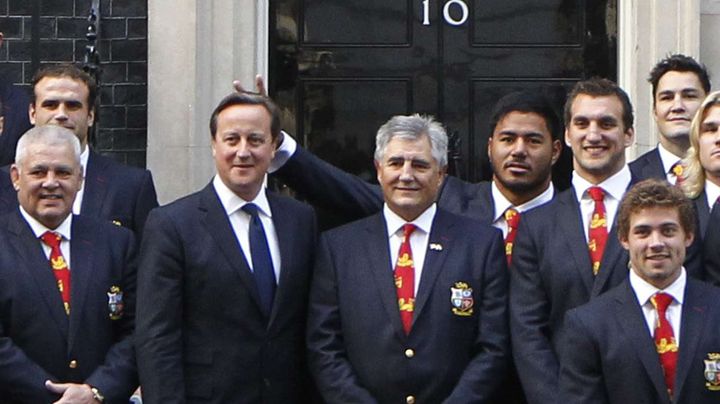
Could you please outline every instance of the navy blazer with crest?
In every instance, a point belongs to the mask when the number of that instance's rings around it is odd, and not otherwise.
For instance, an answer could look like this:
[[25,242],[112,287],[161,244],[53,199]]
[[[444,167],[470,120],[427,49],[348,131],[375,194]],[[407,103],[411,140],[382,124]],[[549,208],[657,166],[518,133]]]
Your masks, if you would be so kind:
[[[502,238],[498,229],[438,209],[434,218],[416,300],[412,328],[408,336],[403,330],[399,313],[385,221],[381,213],[326,232],[322,236],[314,274],[308,318],[308,341],[310,366],[323,398],[330,403],[380,403],[405,402],[408,396],[414,396],[417,402],[437,403],[442,402],[488,402],[499,387],[509,361],[506,309],[507,301],[507,274]],[[454,288],[460,290],[472,289],[473,313],[455,314],[451,297]]]
[[[86,383],[99,389],[109,403],[126,403],[138,383],[134,353],[131,342],[134,320],[136,275],[135,242],[129,230],[82,216],[73,216],[71,228],[70,255],[71,288],[70,315],[66,315],[54,275],[39,241],[20,213],[19,208],[0,217],[0,305],[0,403],[35,403],[56,401],[60,396],[50,394],[44,385],[45,380],[60,382]],[[120,289],[124,306],[120,319],[110,319],[109,294],[114,285]]]
[[218,403],[262,402],[269,403],[308,402],[313,389],[305,358],[305,326],[308,291],[317,236],[315,214],[311,207],[294,200],[268,192],[267,195],[278,240],[282,263],[274,304],[269,320],[264,317],[255,281],[226,213],[211,182],[202,190],[152,211],[148,219],[142,244],[138,288],[138,317],[136,335],[139,369],[145,403],[193,402]]
[[[663,372],[653,339],[636,296],[628,280],[602,296],[567,313],[560,353],[560,402],[579,404],[623,404],[627,403],[668,404],[699,404],[720,402],[720,383],[715,382],[714,390],[706,386],[706,360],[713,361],[720,371],[720,335],[717,331],[720,323],[720,289],[688,277],[682,309],[678,357],[674,390],[672,402],[668,394]],[[711,354],[718,355],[712,359]]]

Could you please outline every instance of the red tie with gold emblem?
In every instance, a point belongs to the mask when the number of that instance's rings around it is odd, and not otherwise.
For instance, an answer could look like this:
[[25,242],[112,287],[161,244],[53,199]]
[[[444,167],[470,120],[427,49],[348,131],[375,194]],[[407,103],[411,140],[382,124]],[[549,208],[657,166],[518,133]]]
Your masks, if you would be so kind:
[[685,167],[682,163],[682,161],[678,161],[671,166],[671,168],[670,172],[675,175],[676,179],[675,185],[680,186],[683,182],[684,181],[683,174]]
[[70,272],[66,261],[60,249],[60,244],[63,237],[59,234],[51,231],[47,231],[39,238],[47,245],[51,248],[50,257],[50,263],[57,282],[57,286],[62,298],[66,314],[70,314]]
[[669,294],[658,292],[650,299],[657,312],[658,320],[654,333],[654,338],[657,350],[664,373],[665,379],[669,394],[672,398],[678,353],[678,348],[672,327],[666,316],[666,311],[673,298]]
[[512,258],[512,252],[514,240],[516,236],[520,220],[520,213],[514,208],[510,207],[505,211],[504,216],[508,227],[508,231],[505,240],[505,249],[507,261],[508,266],[510,266]]
[[417,227],[413,224],[406,223],[403,227],[403,236],[399,251],[395,269],[394,279],[397,291],[398,304],[404,331],[409,334],[412,323],[414,307],[414,266],[410,241],[410,236]]
[[594,203],[594,208],[589,227],[589,244],[588,244],[592,266],[593,274],[596,276],[599,270],[608,236],[606,212],[604,204],[604,190],[596,186],[588,188],[588,192]]

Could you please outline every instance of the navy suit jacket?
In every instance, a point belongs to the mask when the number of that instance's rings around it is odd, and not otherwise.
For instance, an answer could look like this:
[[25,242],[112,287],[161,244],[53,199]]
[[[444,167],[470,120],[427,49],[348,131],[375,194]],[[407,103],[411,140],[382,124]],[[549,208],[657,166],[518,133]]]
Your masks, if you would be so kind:
[[707,389],[704,374],[709,353],[720,353],[720,335],[717,331],[720,323],[720,289],[688,277],[682,311],[679,350],[673,399],[670,400],[653,338],[648,328],[636,296],[628,280],[602,296],[581,307],[568,311],[566,319],[566,328],[561,346],[560,391],[560,402],[578,404],[699,404],[720,402],[720,392]]
[[[308,319],[308,341],[310,366],[323,398],[330,403],[403,403],[410,394],[419,402],[487,403],[503,379],[496,376],[503,373],[508,365],[507,298],[507,273],[500,232],[496,229],[438,209],[434,219],[416,301],[412,328],[408,336],[403,332],[398,306],[384,218],[379,214],[326,232],[322,236],[313,281]],[[472,289],[473,314],[465,316],[453,314],[451,300],[451,288],[460,288],[459,281]]]
[[305,361],[305,327],[310,278],[317,237],[314,211],[310,207],[294,200],[267,193],[278,238],[282,264],[275,300],[269,320],[263,316],[256,284],[224,209],[211,183],[200,191],[152,211],[148,219],[141,250],[138,298],[138,318],[136,336],[138,359],[144,401],[149,404],[194,402],[213,403],[268,403],[307,402],[312,385]]
[[635,178],[639,181],[652,178],[667,180],[667,175],[662,164],[658,148],[657,147],[642,155],[633,161],[629,163],[629,167],[634,178]]
[[[292,188],[314,205],[327,209],[339,215],[344,222],[348,222],[369,216],[381,211],[384,202],[382,192],[378,185],[371,184],[326,162],[299,146],[296,152],[274,175]],[[494,203],[492,197],[490,182],[472,183],[465,182],[455,177],[447,176],[437,198],[438,207],[453,213],[476,219],[485,224],[491,224],[494,219]]]
[[[0,217],[0,303],[0,403],[46,403],[60,398],[49,393],[44,385],[45,379],[60,382],[87,383],[98,388],[110,403],[126,403],[138,383],[134,353],[131,342],[134,320],[136,275],[135,244],[131,231],[83,216],[73,216],[70,247],[71,275],[71,313],[66,316],[56,281],[41,245],[19,211],[15,210]],[[118,286],[123,293],[124,313],[120,319],[111,321],[108,294],[112,286]]]
[[[141,238],[145,222],[150,211],[158,206],[157,197],[151,173],[147,170],[125,165],[90,150],[86,169],[84,190],[81,208],[81,214],[112,222],[116,224],[133,230],[138,240]],[[8,187],[0,185],[0,213],[6,205],[5,211],[14,209],[17,205],[17,198],[16,193],[12,186]],[[0,175],[8,177],[8,173],[0,172]]]
[[3,105],[2,112],[4,119],[4,126],[0,138],[0,167],[10,164],[14,161],[16,146],[19,139],[24,133],[32,127],[29,121],[29,112],[30,98],[26,90],[0,79],[0,99]]
[[[712,225],[706,225],[706,230],[703,239],[703,254],[705,269],[705,279],[716,286],[720,286],[720,204],[715,203],[712,210],[708,214],[706,222]],[[703,205],[707,210],[706,200],[703,193],[702,198]]]

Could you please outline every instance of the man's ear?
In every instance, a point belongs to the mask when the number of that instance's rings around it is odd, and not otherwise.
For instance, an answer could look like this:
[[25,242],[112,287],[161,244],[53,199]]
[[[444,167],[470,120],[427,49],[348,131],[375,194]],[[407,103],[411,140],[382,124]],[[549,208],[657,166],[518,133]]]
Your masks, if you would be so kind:
[[552,154],[551,165],[554,165],[558,160],[561,154],[562,150],[562,144],[560,140],[553,140],[552,145],[552,150],[553,148]]

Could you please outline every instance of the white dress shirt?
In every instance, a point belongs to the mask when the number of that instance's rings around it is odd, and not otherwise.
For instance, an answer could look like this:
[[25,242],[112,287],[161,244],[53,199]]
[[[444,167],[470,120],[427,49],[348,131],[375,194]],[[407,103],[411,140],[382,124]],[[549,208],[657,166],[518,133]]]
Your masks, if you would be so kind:
[[259,217],[263,225],[271,255],[276,282],[280,280],[281,259],[277,234],[272,218],[272,214],[266,194],[263,186],[256,197],[250,201],[246,201],[238,196],[227,187],[222,181],[217,174],[213,179],[213,186],[230,221],[231,225],[242,251],[251,270],[253,269],[252,257],[250,253],[249,236],[250,215],[240,209],[247,203],[253,203],[258,206]]
[[671,184],[675,185],[677,181],[677,176],[673,173],[671,169],[674,164],[681,162],[682,158],[675,155],[662,146],[662,144],[658,144],[658,149],[664,172],[665,172],[666,178]]
[[283,167],[283,166],[292,156],[296,152],[297,148],[297,141],[291,136],[287,132],[282,131],[283,137],[283,141],[277,149],[275,154],[268,169],[268,173],[273,173]]
[[552,200],[554,193],[554,188],[552,182],[551,182],[546,190],[536,197],[525,203],[514,207],[511,202],[502,194],[494,181],[491,182],[491,191],[494,207],[494,215],[493,226],[499,229],[503,232],[503,238],[507,238],[508,228],[504,213],[508,208],[513,207],[521,214],[529,210],[542,205]]
[[73,204],[72,213],[75,214],[80,214],[86,181],[85,180],[87,165],[89,157],[89,148],[87,145],[80,155],[80,162],[82,170],[83,179],[80,190],[77,192],[76,197]]
[[411,222],[406,221],[396,214],[384,203],[383,213],[387,227],[387,233],[389,242],[390,260],[391,258],[390,267],[394,270],[402,240],[403,234],[403,227],[406,223],[412,223],[417,227],[410,237],[410,244],[412,252],[414,271],[414,295],[417,296],[420,281],[426,254],[428,247],[428,242],[433,220],[437,209],[436,204],[434,203],[414,220]]
[[22,215],[31,228],[39,243],[41,244],[46,257],[49,261],[51,250],[51,248],[39,238],[47,231],[52,231],[61,235],[62,239],[60,245],[60,249],[69,269],[73,268],[71,265],[70,242],[71,236],[72,214],[68,215],[66,219],[55,229],[49,229],[34,218],[20,206],[19,208]]
[[684,299],[684,295],[687,278],[685,269],[682,267],[680,276],[670,285],[662,291],[644,280],[637,275],[634,270],[630,271],[629,281],[641,307],[650,335],[654,335],[654,331],[658,324],[658,314],[651,302],[650,298],[660,291],[669,294],[673,299],[666,311],[666,317],[673,329],[674,336],[678,345],[680,344],[680,337],[682,306]]
[[587,191],[592,186],[599,186],[605,191],[604,204],[606,211],[607,228],[609,233],[613,223],[621,199],[630,184],[631,178],[631,172],[626,164],[621,170],[601,183],[596,185],[589,182],[573,171],[572,180],[572,184],[579,202],[583,223],[584,233],[587,243],[589,239],[589,224],[591,220],[595,204]]

